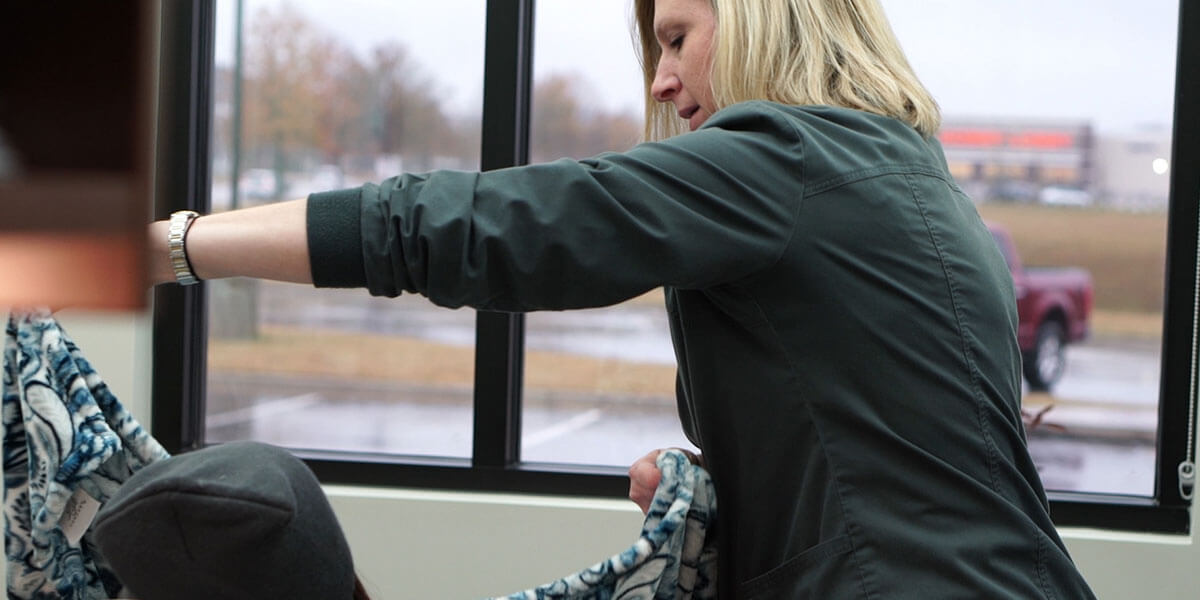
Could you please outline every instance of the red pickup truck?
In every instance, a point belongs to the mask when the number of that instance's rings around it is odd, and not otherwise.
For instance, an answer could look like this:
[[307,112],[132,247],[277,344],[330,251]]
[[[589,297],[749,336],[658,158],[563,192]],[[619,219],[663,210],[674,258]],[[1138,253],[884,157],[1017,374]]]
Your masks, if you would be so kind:
[[1018,332],[1018,343],[1022,353],[1024,375],[1030,389],[1036,391],[1048,391],[1059,381],[1065,369],[1065,348],[1067,344],[1083,340],[1089,335],[1094,293],[1091,275],[1084,269],[1072,267],[1027,267],[1023,265],[1008,231],[996,224],[990,222],[988,226],[1007,263],[1013,278],[1019,319]]

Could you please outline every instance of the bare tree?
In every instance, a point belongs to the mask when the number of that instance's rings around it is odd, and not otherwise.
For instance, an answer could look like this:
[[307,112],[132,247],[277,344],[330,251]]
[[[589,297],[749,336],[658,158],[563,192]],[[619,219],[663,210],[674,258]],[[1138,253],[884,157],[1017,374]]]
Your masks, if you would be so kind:
[[313,148],[316,142],[317,122],[312,116],[318,112],[320,85],[313,80],[319,75],[324,57],[319,53],[335,43],[327,38],[299,13],[286,4],[273,11],[267,8],[260,9],[252,20],[246,54],[245,81],[245,121],[244,136],[252,160],[269,164],[276,173],[277,196],[280,192],[289,154]]
[[[450,116],[443,92],[403,45],[391,41],[373,48],[364,61],[346,43],[328,33],[286,3],[274,8],[260,8],[251,22],[245,62],[244,138],[249,160],[275,170],[277,186],[282,187],[284,171],[314,160],[343,166],[352,159],[399,154],[406,170],[423,170],[447,165],[473,166],[478,155],[479,119]],[[578,73],[543,78],[535,88],[531,147],[536,161],[564,157],[583,158],[603,151],[627,149],[640,139],[640,119],[630,114],[607,112],[588,103],[591,87]]]
[[438,157],[459,155],[465,150],[460,140],[463,134],[444,110],[436,82],[422,71],[402,45],[389,43],[375,48],[368,71],[373,82],[370,113],[371,132],[380,152],[403,155],[407,163],[417,168],[428,168]]
[[341,164],[345,156],[373,151],[365,146],[370,138],[368,123],[369,113],[368,95],[370,88],[370,78],[367,68],[348,48],[332,39],[318,40],[319,52],[326,59],[316,64],[311,83],[316,98],[316,111],[313,116],[315,129],[314,145],[323,163]]
[[622,113],[610,113],[587,104],[587,98],[594,96],[589,84],[578,74],[556,74],[539,80],[534,89],[530,144],[533,159],[539,161],[551,160],[562,157],[583,158],[607,151],[621,151],[629,148],[639,141],[641,134],[641,123],[638,117]]

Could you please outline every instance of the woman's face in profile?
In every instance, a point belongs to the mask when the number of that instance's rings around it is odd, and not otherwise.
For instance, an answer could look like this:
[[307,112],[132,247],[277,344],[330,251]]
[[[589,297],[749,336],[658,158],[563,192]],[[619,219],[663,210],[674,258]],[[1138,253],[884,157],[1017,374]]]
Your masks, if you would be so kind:
[[691,131],[699,128],[716,110],[710,83],[712,42],[716,23],[710,0],[655,0],[654,30],[661,52],[650,94],[658,101],[673,103],[679,116],[688,121]]

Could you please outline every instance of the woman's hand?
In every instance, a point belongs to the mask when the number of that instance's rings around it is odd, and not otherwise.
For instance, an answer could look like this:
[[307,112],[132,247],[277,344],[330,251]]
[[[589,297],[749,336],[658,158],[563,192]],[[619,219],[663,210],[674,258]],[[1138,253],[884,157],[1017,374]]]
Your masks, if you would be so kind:
[[630,485],[629,498],[642,509],[643,514],[648,513],[649,507],[661,477],[661,472],[656,463],[658,456],[663,450],[654,450],[636,461],[629,469]]
[[[629,469],[630,485],[629,498],[640,507],[644,514],[648,513],[649,508],[662,475],[660,470],[657,466],[657,458],[663,450],[659,449],[651,452],[636,461]],[[690,451],[679,449],[686,455],[693,464],[702,465],[702,458]]]

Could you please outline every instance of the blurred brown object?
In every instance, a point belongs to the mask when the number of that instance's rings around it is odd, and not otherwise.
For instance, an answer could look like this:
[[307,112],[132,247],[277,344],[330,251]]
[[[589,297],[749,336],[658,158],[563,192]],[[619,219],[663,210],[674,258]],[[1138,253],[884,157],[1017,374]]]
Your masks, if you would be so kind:
[[0,174],[0,305],[44,305],[110,309],[135,309],[144,306],[147,297],[143,263],[145,224],[150,220],[153,63],[156,4],[143,0],[108,3],[79,3],[66,7],[53,3],[7,3],[0,11],[0,130],[4,134],[6,168]]

